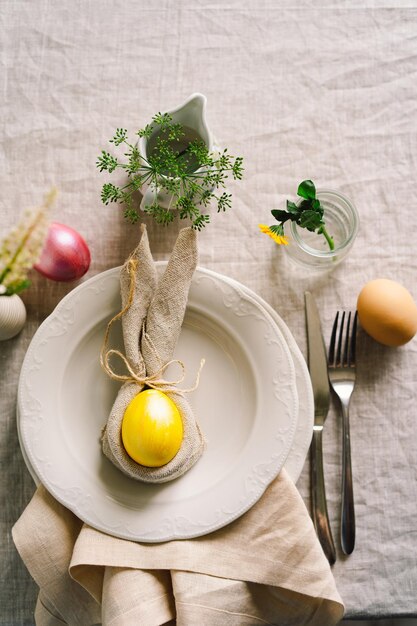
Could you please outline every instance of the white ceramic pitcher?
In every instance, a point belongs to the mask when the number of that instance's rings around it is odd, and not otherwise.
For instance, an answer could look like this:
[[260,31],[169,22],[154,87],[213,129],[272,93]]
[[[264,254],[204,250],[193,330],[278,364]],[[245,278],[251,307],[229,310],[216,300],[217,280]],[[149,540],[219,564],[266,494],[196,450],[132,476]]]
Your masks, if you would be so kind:
[[[210,152],[217,151],[218,147],[214,145],[214,140],[207,126],[205,117],[206,97],[199,93],[193,93],[182,105],[167,112],[171,117],[174,123],[178,123],[189,128],[194,131],[205,144]],[[143,211],[145,206],[153,204],[156,200],[159,205],[165,208],[169,206],[171,195],[162,190],[151,185],[145,184],[142,188],[143,197],[140,206]],[[138,146],[140,153],[146,157],[149,139],[141,137],[138,142]]]

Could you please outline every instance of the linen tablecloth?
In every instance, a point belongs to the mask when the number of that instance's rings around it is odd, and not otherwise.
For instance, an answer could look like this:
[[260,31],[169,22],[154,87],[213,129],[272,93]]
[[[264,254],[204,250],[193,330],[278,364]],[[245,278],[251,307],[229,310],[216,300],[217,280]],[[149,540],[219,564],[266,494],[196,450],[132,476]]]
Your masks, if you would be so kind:
[[[52,184],[60,188],[53,218],[80,231],[90,246],[93,262],[86,278],[123,262],[138,240],[138,229],[124,222],[121,208],[101,205],[100,188],[106,177],[95,168],[95,159],[117,127],[126,127],[132,134],[157,111],[171,109],[197,90],[207,95],[207,121],[218,142],[246,160],[243,182],[229,184],[234,208],[217,216],[200,236],[200,265],[239,279],[268,301],[282,316],[306,355],[303,293],[307,288],[316,295],[326,340],[337,308],[354,308],[359,290],[368,280],[382,276],[400,281],[417,299],[416,260],[417,213],[414,193],[417,158],[417,6],[415,2],[286,1],[253,3],[247,0],[136,2],[93,0],[89,2],[0,1],[1,49],[0,225],[2,233],[14,224],[23,208],[39,204]],[[417,339],[399,349],[385,348],[359,332],[357,383],[351,407],[352,451],[357,522],[357,545],[351,557],[339,556],[333,571],[349,617],[417,615],[417,472],[416,405]],[[19,337],[0,344],[1,381],[0,442],[1,468],[0,625],[31,624],[37,590],[13,546],[10,529],[35,491],[18,446],[15,411],[18,377],[24,354],[37,327],[74,284],[51,283],[34,274],[32,286],[22,295],[28,310],[28,322]],[[359,236],[347,259],[330,274],[306,272],[289,264],[280,248],[257,230],[257,223],[270,223],[270,208],[284,208],[286,198],[294,198],[299,181],[311,177],[319,187],[338,189],[355,201],[361,220]],[[335,539],[340,537],[341,422],[334,402],[325,429],[325,468],[329,511]],[[145,219],[156,259],[166,259],[178,231],[178,223],[166,230]],[[308,460],[297,486],[309,504]]]

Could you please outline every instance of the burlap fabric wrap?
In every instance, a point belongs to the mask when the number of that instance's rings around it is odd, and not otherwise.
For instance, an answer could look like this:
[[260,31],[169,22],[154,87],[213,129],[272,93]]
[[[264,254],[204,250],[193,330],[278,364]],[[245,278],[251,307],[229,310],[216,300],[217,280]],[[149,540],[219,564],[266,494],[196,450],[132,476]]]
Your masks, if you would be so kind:
[[119,469],[132,478],[146,482],[159,483],[170,481],[182,475],[198,460],[204,450],[204,440],[189,403],[179,387],[163,380],[163,367],[171,360],[179,337],[187,303],[189,289],[198,258],[196,231],[187,227],[180,231],[165,271],[158,281],[157,271],[151,253],[146,229],[143,225],[141,238],[138,246],[122,267],[120,277],[122,309],[126,309],[121,318],[125,355],[130,368],[140,379],[149,378],[150,384],[167,394],[176,404],[182,417],[184,434],[181,448],[173,459],[164,466],[153,468],[142,466],[131,459],[124,449],[121,438],[121,426],[124,413],[129,403],[146,386],[132,379],[124,383],[117,396],[102,435],[102,448],[104,453]]

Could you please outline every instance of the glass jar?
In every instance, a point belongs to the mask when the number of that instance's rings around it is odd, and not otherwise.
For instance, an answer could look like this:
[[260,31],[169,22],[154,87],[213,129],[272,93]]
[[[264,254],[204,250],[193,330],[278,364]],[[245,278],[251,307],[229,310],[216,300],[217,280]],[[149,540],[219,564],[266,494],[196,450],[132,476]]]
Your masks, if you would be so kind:
[[327,232],[333,239],[335,249],[331,250],[327,241],[323,234],[319,234],[300,227],[294,222],[285,222],[284,231],[289,243],[284,248],[290,259],[303,266],[316,269],[331,269],[343,260],[353,244],[359,227],[359,219],[357,211],[351,200],[339,192],[324,189],[316,191],[316,195],[324,209],[323,218]]

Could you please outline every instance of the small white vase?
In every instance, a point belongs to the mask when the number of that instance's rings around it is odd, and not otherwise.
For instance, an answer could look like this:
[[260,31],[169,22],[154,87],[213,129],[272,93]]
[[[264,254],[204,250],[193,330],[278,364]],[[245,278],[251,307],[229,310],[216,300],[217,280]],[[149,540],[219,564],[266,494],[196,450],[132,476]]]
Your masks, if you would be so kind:
[[6,340],[11,338],[18,334],[25,324],[26,318],[26,308],[21,298],[18,295],[14,294],[10,296],[0,295],[0,341]]

